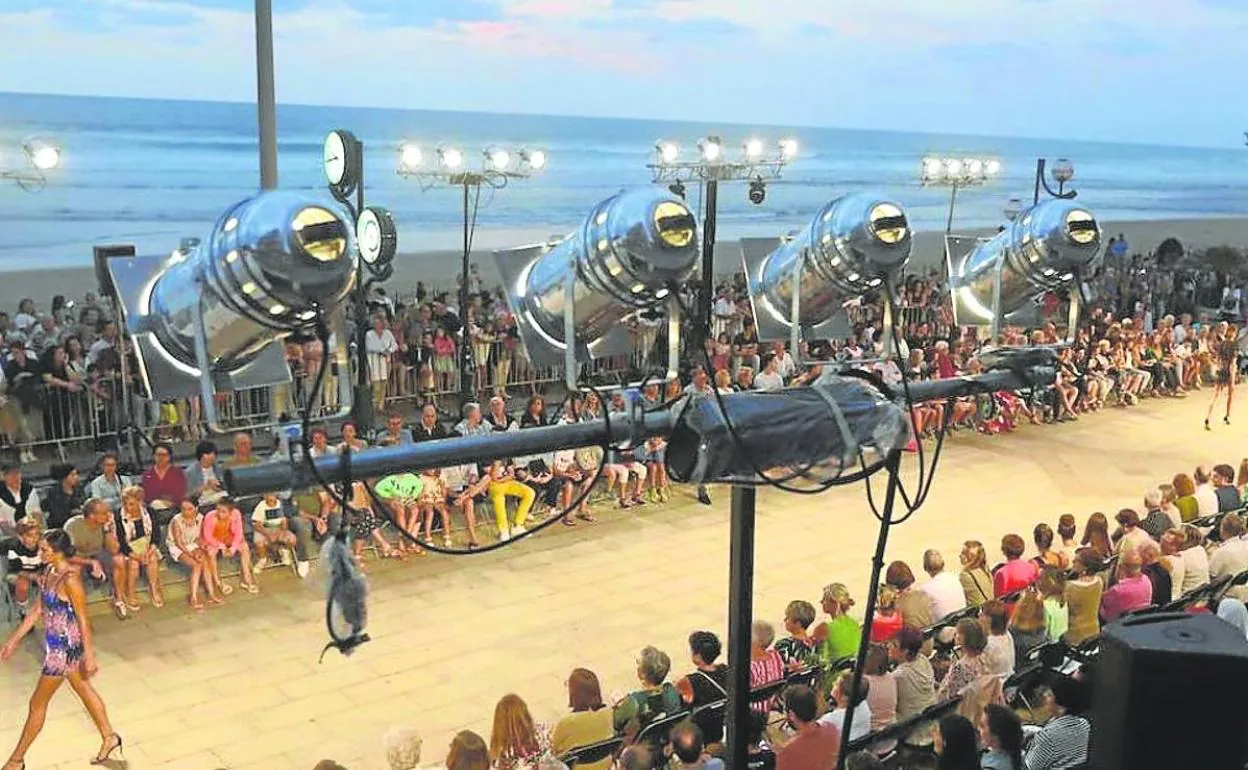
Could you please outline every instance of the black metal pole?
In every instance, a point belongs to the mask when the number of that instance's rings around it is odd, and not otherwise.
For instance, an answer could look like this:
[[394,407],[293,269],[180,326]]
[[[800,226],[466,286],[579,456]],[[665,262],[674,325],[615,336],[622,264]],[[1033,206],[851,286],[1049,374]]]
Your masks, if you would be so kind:
[[1041,158],[1037,160],[1036,174],[1034,184],[1033,204],[1038,204],[1041,190],[1046,163],[1045,159]]
[[714,253],[716,237],[718,180],[711,178],[705,182],[705,193],[703,223],[703,249],[701,269],[702,273],[702,304],[699,315],[700,328],[704,336],[695,340],[697,346],[694,350],[701,350],[707,336],[711,335],[714,297]]
[[461,403],[471,400],[473,391],[472,382],[473,362],[470,337],[468,327],[470,261],[470,210],[469,203],[470,183],[466,180],[463,185],[462,209],[463,207],[463,249],[461,267],[461,281],[459,305],[461,327],[459,357],[460,363],[460,391]]
[[892,521],[897,491],[900,484],[899,475],[902,452],[894,449],[887,459],[885,467],[888,479],[875,553],[873,557],[871,578],[869,583],[859,646],[854,668],[851,692],[848,696],[849,702],[839,705],[846,709],[845,721],[841,727],[841,743],[838,755],[837,770],[844,770],[855,710],[852,704],[852,693],[858,692],[861,685],[866,656],[869,648],[872,622],[877,603],[879,581],[883,569],[887,543]]
[[756,488],[735,485],[731,494],[729,618],[728,633],[728,663],[730,672],[726,718],[726,739],[728,768],[745,768],[748,763],[748,737],[750,718],[750,652],[751,648],[756,499]]
[[[372,400],[371,379],[366,342],[366,336],[369,328],[368,295],[367,275],[362,260],[357,266],[355,293],[355,313],[356,373],[354,393],[353,416],[359,430],[367,435],[375,428],[375,405]],[[364,207],[364,142],[356,141],[348,150],[354,154],[354,165],[357,172],[355,210],[351,213],[357,220]],[[330,351],[325,350],[322,355],[329,355]],[[332,382],[327,382],[326,387],[332,387]]]

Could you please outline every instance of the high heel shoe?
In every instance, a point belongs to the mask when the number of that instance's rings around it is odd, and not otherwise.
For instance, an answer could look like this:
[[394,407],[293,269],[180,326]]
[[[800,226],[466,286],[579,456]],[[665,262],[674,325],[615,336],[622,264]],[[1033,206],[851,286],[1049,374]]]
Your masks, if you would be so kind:
[[124,759],[123,738],[118,734],[115,733],[105,738],[105,742],[100,752],[90,762],[91,765],[102,765],[110,759],[114,751],[118,752],[119,756]]
[[1211,430],[1210,423],[1209,419],[1205,419],[1204,422],[1204,428],[1207,432]]
[[1225,419],[1223,420],[1224,424],[1228,426],[1231,425],[1229,418],[1229,416],[1223,418]]

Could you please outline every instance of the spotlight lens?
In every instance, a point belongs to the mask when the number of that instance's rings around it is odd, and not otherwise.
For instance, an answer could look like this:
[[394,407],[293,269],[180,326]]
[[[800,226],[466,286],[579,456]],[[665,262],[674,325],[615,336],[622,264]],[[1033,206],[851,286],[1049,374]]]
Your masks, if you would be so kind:
[[423,154],[419,146],[409,144],[401,146],[400,155],[400,163],[403,168],[410,169],[414,169],[420,167],[423,162]]
[[717,139],[707,139],[700,143],[701,152],[704,160],[708,162],[714,162],[719,160],[722,155],[722,145]]
[[461,151],[455,148],[447,148],[441,151],[441,160],[443,165],[449,169],[456,169],[463,165],[463,156]]
[[540,150],[536,150],[529,153],[527,157],[528,165],[534,170],[540,170],[545,167],[547,160],[545,152]]
[[665,201],[658,204],[654,211],[654,223],[660,239],[665,245],[674,248],[684,248],[693,242],[696,233],[692,224],[692,219],[689,209],[681,203],[670,201]]
[[797,156],[798,151],[798,144],[795,139],[787,138],[779,141],[779,146],[781,157],[787,161]]
[[989,160],[985,165],[985,170],[988,175],[997,175],[1001,170],[1001,165],[1000,161],[993,159],[995,160]]
[[666,163],[675,163],[679,156],[679,147],[676,143],[664,141],[659,143],[657,148],[661,160]]
[[34,166],[41,170],[49,170],[55,168],[59,163],[60,152],[56,147],[44,144],[36,145],[31,148],[30,159]]
[[491,165],[495,170],[500,171],[506,170],[511,164],[511,154],[505,150],[496,150],[490,153],[489,158]]
[[762,141],[758,139],[750,139],[745,144],[745,154],[747,158],[756,159],[762,155],[764,147]]
[[956,176],[961,174],[963,170],[963,165],[962,161],[955,159],[948,159],[945,163],[946,168],[950,176]]

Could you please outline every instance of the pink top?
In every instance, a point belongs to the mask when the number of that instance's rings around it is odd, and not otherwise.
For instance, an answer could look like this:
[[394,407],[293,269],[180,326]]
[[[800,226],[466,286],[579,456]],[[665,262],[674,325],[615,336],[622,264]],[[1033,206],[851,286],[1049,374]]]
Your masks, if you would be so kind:
[[455,340],[448,336],[434,338],[433,345],[436,354],[444,356],[454,355],[456,348]]
[[1122,578],[1113,586],[1104,592],[1101,602],[1100,615],[1103,621],[1107,623],[1115,620],[1127,611],[1149,606],[1152,602],[1152,583],[1145,574],[1134,577]]
[[1003,564],[996,572],[993,578],[994,596],[998,598],[1031,585],[1038,578],[1038,567],[1033,561],[1019,559],[1012,559]]
[[228,520],[223,519],[218,509],[214,509],[206,514],[203,518],[202,534],[206,547],[220,549],[241,550],[244,542],[243,537],[243,524],[240,511],[236,508],[230,512]]

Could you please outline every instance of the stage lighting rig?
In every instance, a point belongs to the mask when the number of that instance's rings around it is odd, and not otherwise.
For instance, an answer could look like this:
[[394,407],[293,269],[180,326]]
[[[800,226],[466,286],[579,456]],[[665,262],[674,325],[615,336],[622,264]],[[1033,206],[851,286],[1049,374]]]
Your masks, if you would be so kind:
[[[501,189],[515,181],[528,179],[544,171],[549,160],[545,150],[530,148],[513,148],[491,145],[482,149],[480,168],[468,165],[468,157],[461,148],[450,144],[439,144],[430,152],[415,142],[405,141],[399,146],[397,172],[402,177],[416,179],[425,190],[436,186],[462,188],[462,218],[463,236],[460,271],[459,317],[466,325],[469,306],[471,251],[482,187]],[[476,367],[472,357],[473,347],[465,336],[459,343],[460,363],[460,391],[465,397],[473,392],[472,377]]]
[[1067,190],[1066,186],[1075,176],[1074,164],[1069,159],[1060,158],[1055,161],[1049,171],[1053,179],[1058,185],[1058,191],[1053,191],[1044,175],[1047,167],[1047,159],[1041,158],[1037,160],[1035,177],[1033,203],[1039,203],[1042,190],[1051,197],[1064,200],[1071,200],[1077,197],[1078,193],[1075,189]]
[[759,340],[789,340],[792,355],[798,355],[800,339],[826,339],[842,337],[850,332],[846,305],[868,293],[883,293],[889,280],[898,275],[910,258],[913,234],[906,213],[899,204],[877,195],[858,193],[839,198],[823,206],[809,224],[792,239],[767,238],[742,239],[742,258]]
[[950,188],[950,198],[946,230],[946,234],[951,232],[958,190],[962,188],[984,185],[999,177],[1003,169],[1001,161],[993,157],[979,156],[968,157],[958,156],[938,156],[930,155],[922,159],[920,173],[920,181],[923,187],[941,186]]
[[657,308],[667,299],[669,331],[669,367],[674,375],[679,341],[679,313],[675,297],[669,297],[669,286],[687,280],[696,263],[698,251],[697,220],[684,201],[650,187],[620,193],[598,204],[578,229],[561,241],[496,252],[496,257],[508,302],[531,360],[538,366],[564,365],[569,389],[577,390],[578,361],[626,354],[631,350],[628,333],[622,322],[641,311]]
[[[205,419],[214,430],[221,430],[214,407],[216,393],[286,383],[291,379],[282,341],[294,332],[310,330],[321,320],[336,335],[337,347],[326,351],[345,370],[347,353],[343,302],[355,282],[357,255],[354,229],[348,217],[332,204],[303,195],[276,191],[260,193],[231,207],[219,219],[204,242],[189,241],[166,257],[145,256],[97,250],[97,275],[101,276],[103,293],[115,296],[125,328],[134,340],[140,379],[152,400],[200,396]],[[348,378],[340,378],[340,402],[349,408],[351,396]]]
[[1035,297],[1049,291],[1068,291],[1071,299],[1071,321],[1067,333],[1074,336],[1080,306],[1085,303],[1083,281],[1101,257],[1102,235],[1100,226],[1092,212],[1068,199],[1044,200],[1019,212],[1002,232],[982,242],[963,256],[950,258],[952,252],[947,250],[949,276],[954,303],[955,320],[960,325],[989,325],[991,339],[995,340],[1003,321],[1028,322],[1023,316],[1035,307]]
[[[62,162],[62,151],[59,146],[44,138],[31,138],[21,144],[21,164],[13,168],[0,167],[0,180],[10,180],[26,192],[36,192],[44,188],[47,182],[47,174],[57,168]],[[0,153],[0,162],[4,161],[3,153]]]

